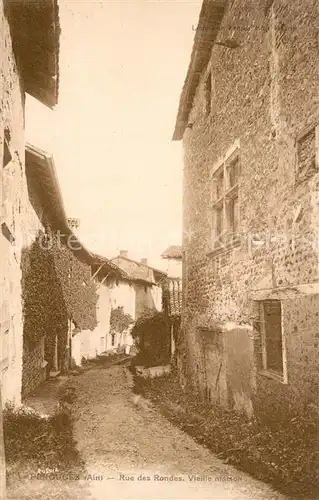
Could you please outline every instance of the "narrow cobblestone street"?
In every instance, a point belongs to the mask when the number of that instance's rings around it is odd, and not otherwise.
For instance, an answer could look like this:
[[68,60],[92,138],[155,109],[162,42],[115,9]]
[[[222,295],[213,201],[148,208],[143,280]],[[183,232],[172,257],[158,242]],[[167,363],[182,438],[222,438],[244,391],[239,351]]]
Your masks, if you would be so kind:
[[88,469],[90,491],[93,498],[98,500],[107,498],[124,499],[200,499],[277,500],[286,498],[273,491],[269,486],[254,480],[249,476],[223,463],[205,448],[197,444],[192,438],[169,423],[149,402],[134,394],[132,390],[133,382],[131,374],[124,366],[115,366],[108,369],[94,368],[71,381],[78,395],[75,407],[77,416],[75,431],[79,449]]

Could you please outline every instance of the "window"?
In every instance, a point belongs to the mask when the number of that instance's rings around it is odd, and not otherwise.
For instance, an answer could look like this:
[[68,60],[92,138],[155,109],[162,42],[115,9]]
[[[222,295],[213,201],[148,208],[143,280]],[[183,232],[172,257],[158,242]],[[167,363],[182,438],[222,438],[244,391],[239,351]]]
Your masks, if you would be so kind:
[[231,161],[227,167],[228,188],[233,188],[238,185],[239,173],[239,158],[238,156],[232,161]]
[[235,152],[217,169],[213,175],[213,244],[214,248],[219,248],[225,244],[233,244],[239,241],[239,214],[238,187],[240,172],[239,154]]
[[45,337],[42,337],[40,341],[41,360],[41,367],[44,368],[48,365],[48,363],[45,359]]
[[1,333],[1,337],[0,362],[0,369],[3,370],[7,369],[9,365],[9,329]]
[[223,196],[224,190],[224,169],[222,168],[221,170],[220,168],[216,175],[216,188],[215,192],[216,200],[217,201]]
[[239,229],[238,225],[239,219],[238,201],[238,197],[234,197],[229,200],[227,204],[227,209],[228,223],[230,230],[232,234],[238,233],[238,229]]
[[10,144],[11,136],[9,128],[5,128],[4,133],[4,139],[3,158],[3,167],[6,167],[10,162],[12,159],[12,157],[10,149]]
[[272,6],[274,2],[274,0],[266,0],[265,7],[264,6],[265,15],[267,15]]
[[221,237],[221,236],[223,232],[223,206],[219,207],[216,207],[216,233],[217,237]]
[[311,127],[313,128],[308,129],[304,134],[297,139],[297,159],[296,178],[297,182],[302,182],[307,180],[319,171],[318,161],[316,158],[316,127]]
[[262,357],[263,370],[280,378],[284,382],[286,382],[287,376],[285,368],[285,348],[283,339],[282,324],[282,305],[280,300],[266,300],[261,302],[260,303],[260,314]]
[[15,238],[13,233],[9,227],[6,223],[7,222],[3,222],[1,225],[1,231],[4,237],[12,244],[15,242]]
[[210,114],[211,110],[212,89],[212,76],[210,71],[205,82],[205,111],[207,116]]

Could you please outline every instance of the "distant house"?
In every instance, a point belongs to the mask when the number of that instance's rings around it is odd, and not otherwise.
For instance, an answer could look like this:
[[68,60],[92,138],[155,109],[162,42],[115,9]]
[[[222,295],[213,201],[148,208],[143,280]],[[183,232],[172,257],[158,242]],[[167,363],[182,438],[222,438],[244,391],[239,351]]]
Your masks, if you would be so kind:
[[113,262],[125,272],[134,282],[134,288],[135,295],[134,304],[135,311],[134,315],[137,320],[146,309],[162,310],[162,284],[168,274],[149,265],[148,264],[147,259],[143,259],[139,262],[128,257],[127,251],[122,250],[118,256],[112,259]]
[[[109,302],[110,312],[118,308],[122,308],[124,314],[129,314],[133,321],[137,320],[143,313],[150,310],[161,311],[163,298],[162,296],[163,284],[166,279],[166,273],[153,267],[148,265],[147,260],[143,259],[139,262],[128,257],[128,251],[121,250],[118,256],[112,259],[112,262],[118,266],[125,274],[125,278],[114,278],[108,281],[108,286],[110,290]],[[119,333],[115,335],[109,331],[106,349],[115,349],[124,346],[126,342],[133,343],[128,330],[124,335]]]
[[[59,39],[60,31],[57,4],[57,0],[48,0],[44,2],[17,2],[0,0],[0,28],[1,38],[0,61],[1,72],[0,79],[0,156],[1,160],[0,173],[0,224],[1,228],[0,239],[0,369],[0,377],[2,388],[2,404],[9,400],[17,404],[21,402],[22,358],[23,341],[22,337],[23,321],[21,279],[21,252],[23,244],[33,239],[41,226],[29,201],[25,171],[25,96],[26,92],[45,105],[51,108],[57,104],[59,81]],[[46,126],[42,122],[39,126]]]
[[167,273],[168,277],[175,278],[182,278],[182,246],[178,245],[171,245],[164,251],[161,257],[167,261]]

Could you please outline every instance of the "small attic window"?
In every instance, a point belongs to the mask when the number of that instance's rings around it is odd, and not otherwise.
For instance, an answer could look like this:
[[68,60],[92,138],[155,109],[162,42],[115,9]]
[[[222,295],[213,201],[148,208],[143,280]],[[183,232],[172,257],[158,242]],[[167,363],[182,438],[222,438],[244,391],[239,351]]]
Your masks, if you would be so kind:
[[212,89],[212,76],[211,72],[209,72],[206,78],[205,83],[205,111],[207,117],[210,114],[211,110]]
[[0,366],[2,370],[4,370],[8,368],[9,364],[9,330],[6,330],[1,336],[1,348],[0,353],[1,351],[0,360]]
[[3,222],[1,225],[1,231],[3,235],[9,242],[9,243],[13,245],[15,241],[15,238],[13,233],[9,227],[6,223],[7,222]]
[[316,127],[312,127],[306,131],[297,140],[297,159],[296,178],[297,182],[301,182],[305,181],[309,179],[319,171],[318,161],[316,157]]
[[268,15],[269,12],[272,7],[272,6],[274,2],[274,0],[266,0],[265,7],[264,6],[265,15]]
[[11,136],[9,128],[6,127],[4,130],[4,139],[3,158],[3,168],[5,168],[12,159],[11,151],[10,150],[10,146]]

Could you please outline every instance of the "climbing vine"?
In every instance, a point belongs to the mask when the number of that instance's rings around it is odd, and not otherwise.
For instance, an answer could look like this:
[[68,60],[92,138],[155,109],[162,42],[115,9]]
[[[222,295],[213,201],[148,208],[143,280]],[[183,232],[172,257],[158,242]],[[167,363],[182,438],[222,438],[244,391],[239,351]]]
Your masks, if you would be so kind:
[[97,324],[96,308],[98,299],[96,284],[91,278],[91,268],[87,265],[79,261],[70,249],[63,245],[60,249],[56,245],[53,250],[55,266],[57,272],[57,276],[61,284],[62,289],[69,318],[73,320],[78,328],[85,330],[88,329],[93,330]]
[[[90,267],[80,262],[69,248],[59,243],[53,234],[49,238],[40,230],[32,246],[23,249],[21,262],[22,274],[22,293],[24,320],[23,337],[25,353],[33,349],[41,339],[45,336],[45,356],[50,365],[52,361],[56,335],[58,339],[58,350],[60,357],[64,355],[68,331],[68,320],[72,319],[79,329],[94,329],[97,323],[96,315],[97,295],[96,285],[91,279],[91,272]],[[47,246],[43,244],[47,237],[49,241]]]
[[44,235],[40,232],[31,247],[23,249],[21,262],[22,272],[22,291],[24,322],[23,334],[24,348],[24,352],[32,350],[44,335],[46,338],[46,358],[51,359],[53,355],[54,344],[56,335],[58,337],[59,345],[66,344],[67,329],[68,325],[67,322],[68,316],[60,283],[57,278],[53,255],[51,251],[43,248],[42,242]]

